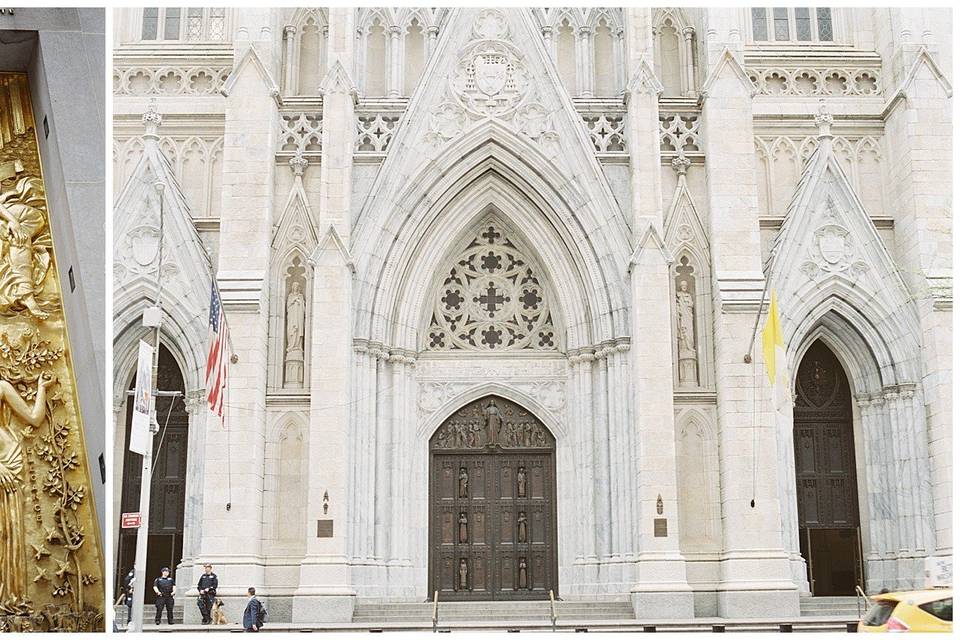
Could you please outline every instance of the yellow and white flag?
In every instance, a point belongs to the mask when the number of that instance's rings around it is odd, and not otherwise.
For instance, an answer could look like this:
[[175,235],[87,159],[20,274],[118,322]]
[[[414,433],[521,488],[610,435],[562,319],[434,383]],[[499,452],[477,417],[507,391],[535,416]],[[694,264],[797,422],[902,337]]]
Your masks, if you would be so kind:
[[774,390],[774,404],[775,410],[778,414],[788,408],[791,401],[790,387],[786,363],[786,353],[779,318],[777,303],[776,292],[772,290],[768,312],[768,316],[761,334],[763,353],[769,381]]

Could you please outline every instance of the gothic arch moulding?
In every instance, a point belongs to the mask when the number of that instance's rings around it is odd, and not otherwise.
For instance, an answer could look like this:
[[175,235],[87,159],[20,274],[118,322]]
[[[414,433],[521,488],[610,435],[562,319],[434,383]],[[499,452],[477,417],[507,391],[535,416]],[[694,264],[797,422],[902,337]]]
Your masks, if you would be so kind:
[[693,24],[682,8],[664,8],[655,10],[653,32],[654,38],[655,70],[664,88],[663,95],[675,97],[696,95],[696,36]]
[[308,477],[307,433],[308,429],[304,415],[292,412],[287,412],[278,417],[270,430],[265,446],[265,462],[263,518],[266,525],[263,539],[271,541],[271,555],[302,555],[305,550],[305,540],[302,533],[306,524],[306,492],[302,489]]
[[[397,347],[417,351],[422,309],[429,306],[427,288],[455,238],[462,234],[493,206],[523,238],[535,238],[539,261],[556,290],[555,308],[564,309],[562,350],[591,345],[626,334],[625,299],[625,277],[615,265],[625,264],[629,253],[622,217],[593,222],[589,203],[582,204],[583,197],[532,144],[505,129],[499,122],[490,121],[461,138],[403,188],[388,216],[375,229],[371,212],[362,215],[353,238],[358,238],[357,256],[359,277],[358,334]],[[611,224],[618,229],[603,234],[594,230]],[[405,209],[410,213],[404,217],[396,214]],[[361,233],[368,224],[372,233]],[[579,206],[575,216],[571,206]]]

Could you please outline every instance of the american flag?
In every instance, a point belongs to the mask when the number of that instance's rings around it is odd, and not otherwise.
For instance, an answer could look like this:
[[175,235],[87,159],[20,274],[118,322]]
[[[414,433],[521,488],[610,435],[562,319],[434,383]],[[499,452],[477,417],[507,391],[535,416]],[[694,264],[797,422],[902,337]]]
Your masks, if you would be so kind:
[[215,281],[211,287],[211,300],[208,330],[209,348],[205,379],[208,392],[208,404],[211,410],[219,416],[222,423],[227,382],[229,333]]

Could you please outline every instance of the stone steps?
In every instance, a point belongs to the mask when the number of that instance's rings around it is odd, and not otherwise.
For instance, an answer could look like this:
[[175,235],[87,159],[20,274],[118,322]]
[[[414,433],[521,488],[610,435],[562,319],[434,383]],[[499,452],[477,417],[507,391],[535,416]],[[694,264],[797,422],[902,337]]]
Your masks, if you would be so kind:
[[[530,621],[549,622],[551,618],[550,601],[519,601],[515,602],[440,602],[439,607],[439,619],[443,622],[499,622],[508,623]],[[362,624],[432,622],[433,603],[385,603],[358,603],[354,613],[353,622]],[[634,619],[632,604],[626,601],[570,602],[562,601],[556,603],[555,609],[558,619],[569,620],[586,620],[629,621]]]
[[865,606],[860,598],[856,596],[823,596],[821,597],[801,597],[800,602],[800,611],[802,616],[846,616],[855,619],[862,615]]

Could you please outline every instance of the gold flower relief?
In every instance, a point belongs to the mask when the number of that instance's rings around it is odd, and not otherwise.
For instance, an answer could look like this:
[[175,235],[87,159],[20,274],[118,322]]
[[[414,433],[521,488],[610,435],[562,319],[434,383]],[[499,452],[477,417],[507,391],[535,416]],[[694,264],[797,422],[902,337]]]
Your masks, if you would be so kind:
[[103,629],[104,595],[102,585],[103,566],[94,508],[89,495],[89,478],[54,251],[26,78],[21,74],[0,74],[0,631],[94,631]]

